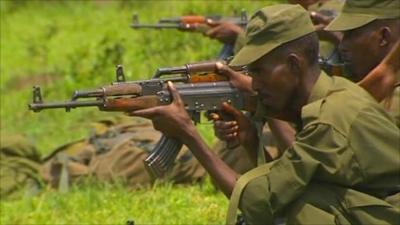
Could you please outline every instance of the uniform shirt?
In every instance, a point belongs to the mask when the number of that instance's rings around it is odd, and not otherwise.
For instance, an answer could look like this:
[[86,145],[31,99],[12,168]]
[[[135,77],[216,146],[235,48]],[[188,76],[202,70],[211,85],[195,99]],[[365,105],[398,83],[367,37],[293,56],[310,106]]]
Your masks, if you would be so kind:
[[400,164],[399,154],[400,148],[400,130],[396,126],[392,117],[363,89],[357,85],[343,78],[337,77],[329,77],[322,72],[312,91],[307,104],[302,109],[302,126],[298,131],[293,146],[286,151],[280,159],[270,164],[268,173],[251,180],[244,188],[239,201],[239,206],[248,224],[272,224],[274,215],[280,212],[305,191],[310,182],[318,182],[350,188],[383,198],[380,194],[392,189],[400,184],[399,176]]
[[396,124],[400,129],[400,86],[397,86],[394,91],[392,96],[382,102],[383,107],[388,111],[391,116],[395,119]]

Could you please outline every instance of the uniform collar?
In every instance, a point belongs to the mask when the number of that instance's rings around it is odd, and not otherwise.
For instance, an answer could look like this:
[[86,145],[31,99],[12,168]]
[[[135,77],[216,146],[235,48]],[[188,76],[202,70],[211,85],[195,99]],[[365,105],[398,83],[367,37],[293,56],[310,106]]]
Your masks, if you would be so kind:
[[321,71],[321,72],[317,81],[312,89],[312,90],[308,99],[307,104],[308,104],[323,98],[327,95],[333,84],[333,79],[327,75],[324,71]]
[[328,76],[325,72],[321,71],[321,72],[316,82],[313,87],[306,105],[303,106],[301,110],[301,121],[300,119],[296,125],[296,129],[299,133],[302,130],[304,125],[318,118],[320,108],[320,104],[310,104],[312,103],[320,100],[322,101],[328,95],[332,88],[333,84],[333,78]]

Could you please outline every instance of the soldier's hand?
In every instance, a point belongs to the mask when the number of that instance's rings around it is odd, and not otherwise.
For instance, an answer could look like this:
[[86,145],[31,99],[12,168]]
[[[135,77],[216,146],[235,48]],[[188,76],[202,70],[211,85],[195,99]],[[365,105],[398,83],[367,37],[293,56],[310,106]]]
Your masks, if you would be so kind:
[[211,27],[211,28],[204,34],[210,38],[215,39],[216,39],[225,44],[229,44],[233,45],[235,42],[239,33],[243,32],[242,28],[239,26],[233,23],[225,22],[217,22],[210,20],[211,21],[207,21],[207,25]]
[[253,144],[258,142],[257,133],[256,129],[250,121],[241,111],[226,103],[223,103],[222,108],[223,113],[230,115],[234,119],[229,121],[223,121],[221,115],[213,113],[208,116],[214,121],[214,127],[215,135],[220,139],[229,142],[238,141],[242,145],[249,149],[253,148]]
[[208,115],[208,119],[213,121],[214,125],[214,130],[215,136],[219,139],[223,141],[230,142],[235,142],[239,141],[239,138],[237,134],[239,133],[239,127],[237,121],[233,120],[225,121],[223,120],[221,115],[217,113],[212,113]]
[[331,17],[327,16],[315,11],[311,11],[313,12],[310,12],[310,16],[313,23],[317,31],[325,28],[333,19],[333,17]]
[[314,26],[315,29],[320,39],[328,41],[336,45],[337,44],[339,43],[342,37],[342,33],[326,31],[325,28],[333,19],[333,17],[326,16],[318,12],[313,11],[309,14],[313,22]]
[[137,116],[145,118],[152,120],[154,128],[162,133],[167,136],[172,137],[179,139],[184,143],[190,133],[195,131],[195,128],[187,112],[184,107],[184,104],[178,92],[174,86],[172,82],[168,82],[168,89],[173,99],[170,105],[163,106],[159,106],[147,109],[139,110],[132,112],[128,113],[128,115],[133,116]]
[[219,74],[223,75],[229,78],[229,81],[231,85],[235,87],[239,90],[250,94],[252,95],[256,94],[252,88],[252,78],[239,72],[233,70],[228,66],[223,64],[217,61],[216,66]]

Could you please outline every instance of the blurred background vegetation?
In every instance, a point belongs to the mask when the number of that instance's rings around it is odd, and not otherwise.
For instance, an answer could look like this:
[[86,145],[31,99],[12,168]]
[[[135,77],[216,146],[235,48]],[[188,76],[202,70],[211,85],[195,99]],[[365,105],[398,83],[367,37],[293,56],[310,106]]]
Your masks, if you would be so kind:
[[[161,17],[171,17],[188,14],[215,15],[231,16],[245,8],[249,15],[257,9],[269,4],[279,2],[277,0],[257,1],[110,1],[75,1],[0,0],[1,31],[0,38],[0,113],[1,123],[0,136],[2,141],[8,134],[23,134],[33,141],[44,156],[62,144],[85,137],[89,134],[90,123],[110,114],[93,109],[83,108],[66,113],[62,110],[43,111],[37,114],[27,110],[27,104],[32,100],[32,85],[41,85],[44,101],[67,100],[74,90],[96,87],[112,82],[115,78],[115,65],[120,64],[124,66],[125,74],[129,80],[150,78],[158,67],[178,66],[193,62],[215,58],[222,45],[197,33],[188,33],[171,30],[133,30],[129,28],[133,13],[137,13],[142,23],[154,23]],[[127,193],[123,187],[92,183],[76,189],[65,195],[60,195],[50,190],[35,198],[1,202],[1,224],[108,224],[123,223],[130,215],[139,224],[196,224],[223,223],[227,200],[220,194],[214,191],[209,181],[203,186],[183,187],[157,186],[152,189]],[[201,132],[210,145],[214,140],[210,125],[200,125]]]

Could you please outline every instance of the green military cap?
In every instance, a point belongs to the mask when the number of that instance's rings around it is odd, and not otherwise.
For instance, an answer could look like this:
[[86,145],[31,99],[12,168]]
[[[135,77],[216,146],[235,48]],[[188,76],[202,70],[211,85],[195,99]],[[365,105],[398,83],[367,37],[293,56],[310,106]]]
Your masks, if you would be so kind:
[[299,5],[280,4],[282,5],[276,5],[263,8],[257,11],[251,18],[247,26],[245,44],[242,49],[238,52],[230,63],[233,66],[240,66],[249,64],[255,61],[274,49],[288,42],[296,39],[315,31],[308,12]]
[[325,29],[329,31],[344,31],[353,29],[361,27],[377,19],[383,19],[400,18],[400,0],[347,0],[344,5],[341,12]]

